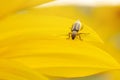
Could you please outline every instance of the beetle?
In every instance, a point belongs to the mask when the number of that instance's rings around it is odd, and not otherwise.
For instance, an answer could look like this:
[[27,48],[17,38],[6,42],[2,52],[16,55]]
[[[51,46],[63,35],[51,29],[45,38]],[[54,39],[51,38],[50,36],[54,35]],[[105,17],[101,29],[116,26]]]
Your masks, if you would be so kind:
[[68,34],[69,38],[68,39],[72,38],[73,41],[78,35],[79,37],[79,39],[82,40],[80,34],[84,34],[83,33],[79,33],[79,30],[80,32],[83,28],[83,26],[82,26],[80,21],[78,20],[72,25],[71,32]]

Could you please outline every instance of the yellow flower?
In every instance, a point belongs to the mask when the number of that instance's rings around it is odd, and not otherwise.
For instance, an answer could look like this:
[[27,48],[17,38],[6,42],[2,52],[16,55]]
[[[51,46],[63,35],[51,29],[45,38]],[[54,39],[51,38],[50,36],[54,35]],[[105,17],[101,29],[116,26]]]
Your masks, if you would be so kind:
[[49,76],[65,77],[69,78],[76,77],[82,77],[92,75],[103,72],[110,71],[115,69],[119,69],[119,63],[110,55],[109,54],[93,45],[92,43],[96,42],[97,43],[102,43],[102,41],[95,31],[94,31],[89,27],[85,25],[82,32],[89,33],[89,35],[87,36],[82,36],[83,40],[83,41],[78,40],[80,39],[73,40],[69,40],[65,39],[69,36],[66,35],[70,32],[70,28],[72,24],[73,24],[75,20],[61,17],[37,15],[32,13],[31,14],[27,13],[29,14],[17,14],[13,16],[7,18],[2,21],[1,20],[0,26],[1,26],[0,30],[1,38],[0,36],[1,54],[1,58],[8,59],[6,60],[11,60],[24,64],[25,66],[37,71],[42,74]]

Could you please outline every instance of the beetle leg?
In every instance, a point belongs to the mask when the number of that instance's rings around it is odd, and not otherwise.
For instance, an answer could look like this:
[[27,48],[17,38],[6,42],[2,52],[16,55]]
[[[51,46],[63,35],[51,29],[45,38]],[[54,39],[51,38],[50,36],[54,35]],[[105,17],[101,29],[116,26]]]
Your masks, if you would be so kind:
[[82,33],[78,33],[79,38],[82,42],[84,40],[82,39],[80,34]]
[[68,38],[66,39],[70,39],[71,35],[71,33],[68,33]]

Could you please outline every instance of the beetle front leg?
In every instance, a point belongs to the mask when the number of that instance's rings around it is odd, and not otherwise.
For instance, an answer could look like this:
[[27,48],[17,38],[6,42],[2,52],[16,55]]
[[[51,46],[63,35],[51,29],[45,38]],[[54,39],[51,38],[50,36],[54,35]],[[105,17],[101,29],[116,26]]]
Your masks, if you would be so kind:
[[71,35],[71,33],[68,33],[68,38],[66,39],[70,39]]

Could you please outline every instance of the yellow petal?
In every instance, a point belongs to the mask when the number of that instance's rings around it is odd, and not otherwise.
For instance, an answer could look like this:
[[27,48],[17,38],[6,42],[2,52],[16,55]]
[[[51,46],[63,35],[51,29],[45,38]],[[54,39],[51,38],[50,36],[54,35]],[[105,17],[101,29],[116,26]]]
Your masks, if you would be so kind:
[[48,1],[53,1],[51,0],[29,0],[29,1],[25,3],[22,7],[27,9],[27,8],[39,5],[45,3],[50,2]]
[[49,80],[47,78],[38,73],[34,71],[33,71],[27,67],[24,66],[17,62],[16,62],[9,60],[0,59],[0,79],[3,80]]
[[26,8],[34,6],[40,4],[50,1],[51,0],[1,0],[0,3],[0,18],[4,17],[12,13]]
[[[70,31],[71,31],[71,27],[72,25],[75,21],[76,20],[61,17],[51,16],[47,16],[32,14],[20,14],[13,16],[3,20],[2,22],[1,20],[0,26],[4,26],[0,28],[0,30],[2,34],[2,36],[0,38],[1,40],[8,37],[12,36],[16,36],[22,34],[37,32],[40,32],[36,34],[41,35],[41,37],[44,37],[51,38],[46,36],[49,36],[54,37],[56,39],[61,39],[65,40],[68,36],[67,36]],[[87,35],[81,35],[82,39],[85,41],[93,42],[97,42],[101,43],[103,42],[101,38],[100,38],[96,32],[89,27],[84,24],[84,21],[83,24],[84,28],[83,29],[80,33],[90,33]]]
[[19,9],[21,5],[25,3],[25,2],[29,0],[1,0],[0,3],[0,17],[2,17],[6,15]]

